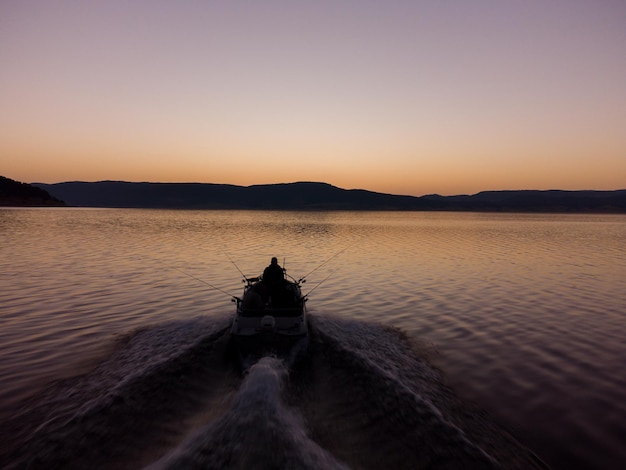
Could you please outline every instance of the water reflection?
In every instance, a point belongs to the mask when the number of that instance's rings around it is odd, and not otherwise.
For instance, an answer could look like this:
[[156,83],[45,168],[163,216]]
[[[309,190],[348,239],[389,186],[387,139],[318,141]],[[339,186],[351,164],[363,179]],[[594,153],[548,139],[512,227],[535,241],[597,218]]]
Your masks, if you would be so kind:
[[[439,360],[451,383],[516,429],[562,461],[597,458],[602,455],[625,458],[614,449],[616,416],[626,423],[625,399],[626,379],[617,373],[626,359],[622,330],[626,327],[626,217],[617,215],[554,215],[349,212],[165,211],[151,210],[60,209],[0,210],[1,282],[0,379],[5,386],[0,394],[1,414],[38,387],[85,365],[81,358],[101,355],[114,336],[165,321],[223,314],[233,308],[227,296],[183,274],[181,269],[232,294],[239,294],[241,277],[229,258],[248,276],[259,275],[271,257],[276,255],[294,277],[302,277],[339,252],[339,257],[310,275],[304,293],[331,275],[314,294],[309,304],[312,312],[393,325],[436,344],[442,353]],[[563,433],[575,446],[562,446]]]

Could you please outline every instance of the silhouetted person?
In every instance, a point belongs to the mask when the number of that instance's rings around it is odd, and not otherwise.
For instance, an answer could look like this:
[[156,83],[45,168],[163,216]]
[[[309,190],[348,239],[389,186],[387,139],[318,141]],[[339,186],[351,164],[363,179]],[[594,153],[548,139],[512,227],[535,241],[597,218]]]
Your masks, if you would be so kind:
[[271,288],[276,286],[280,286],[284,280],[284,273],[283,268],[279,265],[276,257],[272,257],[270,265],[266,267],[263,273],[262,277],[264,282]]
[[270,265],[266,267],[263,273],[263,282],[267,287],[271,301],[271,306],[280,308],[288,306],[288,293],[285,288],[286,286],[283,268],[279,265],[276,257],[272,257]]

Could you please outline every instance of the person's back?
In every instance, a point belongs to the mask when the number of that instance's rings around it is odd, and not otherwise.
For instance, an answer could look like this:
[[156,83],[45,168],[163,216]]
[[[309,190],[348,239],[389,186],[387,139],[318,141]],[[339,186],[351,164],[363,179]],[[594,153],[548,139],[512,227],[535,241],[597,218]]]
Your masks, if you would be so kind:
[[270,285],[276,285],[281,283],[284,279],[284,273],[282,267],[279,265],[276,257],[272,257],[270,265],[266,267],[263,273],[263,281]]

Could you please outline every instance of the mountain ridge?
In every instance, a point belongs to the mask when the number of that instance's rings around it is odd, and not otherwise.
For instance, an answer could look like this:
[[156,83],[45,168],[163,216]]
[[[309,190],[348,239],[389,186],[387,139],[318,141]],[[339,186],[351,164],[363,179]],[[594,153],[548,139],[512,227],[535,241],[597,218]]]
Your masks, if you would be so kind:
[[262,184],[243,186],[228,184],[202,183],[132,182],[106,180],[94,182],[73,181],[52,184],[32,183],[32,186],[43,189],[72,206],[84,207],[187,209],[318,210],[386,210],[431,211],[573,212],[626,213],[626,189],[609,191],[587,190],[576,191],[556,190],[514,190],[484,191],[471,195],[442,196],[435,194],[420,196],[395,195],[359,189],[343,189],[324,182],[303,181],[290,183]]

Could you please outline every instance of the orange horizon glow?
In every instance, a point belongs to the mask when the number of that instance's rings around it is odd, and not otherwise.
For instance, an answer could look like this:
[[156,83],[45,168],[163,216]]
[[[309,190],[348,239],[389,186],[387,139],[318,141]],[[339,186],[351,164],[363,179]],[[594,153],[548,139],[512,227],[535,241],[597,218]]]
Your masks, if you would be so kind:
[[505,5],[484,1],[425,6],[418,2],[400,2],[393,9],[380,5],[284,5],[271,1],[263,5],[155,5],[146,1],[83,5],[62,1],[56,6],[37,0],[28,5],[6,1],[0,8],[0,55],[4,68],[0,81],[0,175],[24,182],[100,181],[104,180],[219,183],[243,186],[318,180],[346,189],[363,189],[393,194],[471,194],[486,190],[527,189],[610,190],[626,188],[626,56],[622,53],[626,38],[626,5],[600,5],[585,1]]

